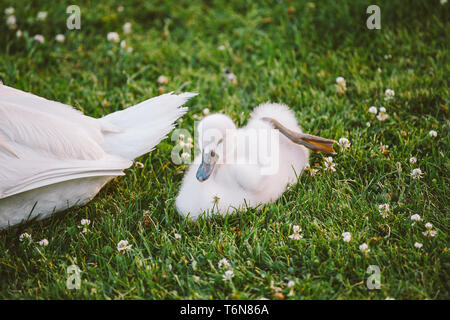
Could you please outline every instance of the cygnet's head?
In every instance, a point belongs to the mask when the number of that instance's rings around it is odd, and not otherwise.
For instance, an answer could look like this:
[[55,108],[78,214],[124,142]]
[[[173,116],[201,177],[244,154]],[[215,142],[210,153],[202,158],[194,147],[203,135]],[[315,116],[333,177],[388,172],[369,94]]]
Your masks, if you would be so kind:
[[236,127],[232,120],[227,116],[222,114],[213,114],[206,117],[198,124],[199,140],[200,146],[202,153],[202,162],[197,171],[196,177],[201,182],[207,180],[213,172],[219,160],[224,160],[225,154],[225,142],[227,133],[231,130],[236,130]]

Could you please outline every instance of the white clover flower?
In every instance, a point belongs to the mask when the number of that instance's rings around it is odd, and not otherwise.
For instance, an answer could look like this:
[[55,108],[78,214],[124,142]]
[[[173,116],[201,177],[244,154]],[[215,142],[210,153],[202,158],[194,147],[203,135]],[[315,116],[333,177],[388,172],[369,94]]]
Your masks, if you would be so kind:
[[117,9],[118,12],[123,12],[124,10],[124,8],[121,4]]
[[342,152],[343,151],[349,149],[351,145],[350,141],[348,139],[344,137],[343,137],[339,139],[338,144],[340,147]]
[[43,239],[39,241],[39,245],[44,246],[44,247],[48,246],[49,242],[47,239]]
[[117,32],[109,32],[107,35],[107,40],[110,41],[118,43],[120,40],[120,38]]
[[293,228],[293,234],[288,237],[294,240],[299,240],[303,238],[303,236],[299,233],[303,230],[297,225],[294,225]]
[[324,162],[326,172],[327,171],[334,172],[337,170],[334,168],[336,164],[334,163],[333,162],[333,158],[331,157],[326,157],[325,159],[324,157]]
[[16,20],[15,16],[11,15],[10,17],[9,15],[6,21],[6,25],[7,23],[8,28],[12,30],[16,28]]
[[310,176],[315,176],[318,171],[318,169],[315,169],[311,168],[309,164],[307,164],[304,169],[305,171],[309,173]]
[[380,204],[378,207],[378,209],[383,218],[387,218],[389,214],[390,210],[390,205],[387,203],[383,204]]
[[227,270],[222,277],[223,281],[231,280],[234,276],[234,274],[233,270]]
[[377,114],[378,111],[376,107],[375,106],[371,106],[368,110],[369,113],[373,114]]
[[390,152],[388,151],[389,145],[384,145],[381,141],[380,146],[380,152],[383,154],[387,154]]
[[366,122],[366,126],[368,127],[372,127],[371,126],[370,122]]
[[127,41],[123,40],[120,42],[120,46],[122,49],[126,49],[127,45],[126,46],[126,42]]
[[21,38],[23,36],[23,32],[20,30],[19,29],[16,33],[16,37],[19,38]]
[[223,51],[227,48],[223,45],[220,45],[218,48],[218,50]]
[[384,107],[380,107],[379,112],[378,116],[377,114],[377,118],[379,121],[383,121],[385,120],[389,117],[387,113],[386,114],[386,109]]
[[425,224],[425,227],[428,229],[432,229],[433,227],[433,225],[432,224],[428,222],[428,223]]
[[434,130],[430,130],[428,134],[430,137],[436,137],[437,136],[437,132]]
[[41,43],[44,43],[45,42],[45,38],[41,35],[40,34],[36,34],[33,38],[35,40]]
[[180,234],[176,233],[174,233],[174,237],[177,239],[181,239],[182,236]]
[[417,159],[415,157],[411,157],[409,160],[410,163],[413,164],[417,162]]
[[42,21],[46,20],[48,13],[45,11],[40,11],[42,12],[38,12],[37,17],[38,20]]
[[293,280],[291,280],[287,283],[287,287],[291,288],[292,287],[296,284],[295,283]]
[[129,245],[127,240],[121,240],[117,245],[117,250],[120,252],[125,252],[131,249],[132,245]]
[[169,82],[169,78],[168,77],[164,75],[160,75],[157,80],[157,82],[163,85],[167,84]]
[[203,111],[203,113],[205,116],[210,114],[210,112],[209,108],[204,108]]
[[364,243],[360,245],[359,248],[362,252],[366,253],[370,252],[370,249],[369,249],[367,244],[365,243]]
[[23,242],[26,239],[31,241],[32,240],[32,236],[29,234],[25,232],[26,233],[22,233],[19,237],[19,241]]
[[425,224],[426,229],[427,229],[423,234],[428,237],[434,237],[436,235],[436,231],[431,229],[433,228],[433,225],[432,224],[428,222],[428,223]]
[[342,233],[343,241],[346,242],[350,242],[351,240],[351,233],[349,232],[344,232]]
[[125,34],[127,34],[131,32],[131,30],[132,26],[130,22],[128,22],[123,25],[123,30]]
[[13,7],[9,7],[7,8],[6,8],[4,12],[5,12],[5,15],[10,15],[14,14],[15,10]]
[[421,218],[419,214],[415,214],[413,215],[409,218],[413,221],[421,221]]
[[57,34],[59,35],[56,35],[55,39],[57,40],[55,41],[61,42],[61,43],[65,41],[65,36],[62,34]]
[[423,244],[418,242],[415,242],[414,246],[417,248],[422,248]]
[[230,266],[230,264],[226,258],[224,258],[220,260],[218,264],[218,267],[221,268],[229,268]]
[[386,101],[390,100],[394,98],[395,94],[394,90],[390,89],[386,89],[385,93],[385,97],[384,100]]
[[340,84],[344,83],[345,85],[345,79],[342,77],[337,77],[336,79],[336,83],[339,84]]
[[88,219],[81,219],[80,223],[82,226],[86,226],[90,225],[91,221]]
[[420,168],[416,168],[412,170],[411,174],[410,174],[413,179],[420,179],[423,175],[423,174]]
[[133,47],[127,47],[127,51],[128,53],[132,53],[133,51]]

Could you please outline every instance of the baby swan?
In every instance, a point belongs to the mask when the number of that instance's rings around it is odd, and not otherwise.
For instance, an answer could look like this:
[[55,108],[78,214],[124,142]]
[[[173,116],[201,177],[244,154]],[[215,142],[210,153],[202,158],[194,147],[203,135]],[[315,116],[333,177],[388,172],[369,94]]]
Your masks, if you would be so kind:
[[181,188],[176,200],[176,207],[180,214],[195,220],[201,215],[225,214],[248,207],[254,207],[277,200],[285,190],[288,184],[293,184],[297,182],[297,178],[308,163],[309,157],[309,149],[335,155],[333,148],[335,141],[302,133],[293,112],[286,105],[266,103],[259,106],[252,112],[251,117],[247,125],[238,129],[228,116],[221,114],[215,114],[205,117],[199,124],[198,129],[201,154],[197,156],[184,177]]

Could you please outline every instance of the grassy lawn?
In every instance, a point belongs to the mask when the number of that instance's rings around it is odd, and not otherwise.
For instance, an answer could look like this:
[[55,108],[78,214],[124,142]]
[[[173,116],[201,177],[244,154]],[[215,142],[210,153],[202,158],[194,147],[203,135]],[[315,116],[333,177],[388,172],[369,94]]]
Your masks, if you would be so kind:
[[[252,109],[260,103],[268,101],[285,103],[295,110],[299,123],[306,132],[337,140],[345,136],[352,145],[334,156],[335,172],[324,171],[323,154],[312,154],[310,164],[318,171],[316,175],[302,174],[297,184],[289,188],[276,203],[228,216],[189,222],[179,216],[173,205],[187,165],[175,165],[170,158],[175,143],[167,138],[150,154],[138,159],[145,167],[134,166],[109,184],[86,206],[69,210],[44,221],[22,225],[0,233],[0,299],[386,299],[449,299],[449,125],[448,114],[449,92],[449,5],[438,1],[376,1],[381,9],[381,30],[368,30],[366,9],[373,1],[241,1],[143,1],[76,1],[81,10],[81,30],[68,30],[66,26],[66,7],[75,1],[24,1],[5,0],[0,3],[0,78],[4,84],[71,105],[88,115],[98,117],[168,91],[196,91],[201,94],[188,103],[189,111],[178,124],[193,135],[194,121],[202,117],[204,109],[227,114],[239,125],[245,124]],[[80,290],[66,289],[67,267],[74,264],[82,271]],[[366,285],[369,265],[379,266],[381,274],[379,289],[369,290]],[[5,8],[15,8],[16,29],[8,29]],[[133,246],[125,253],[118,253],[117,243],[125,239]],[[117,32],[127,47],[107,39],[108,32]],[[295,224],[301,228],[302,240],[290,239]],[[345,78],[346,88],[339,93],[336,77]],[[236,81],[227,80],[223,72],[224,67],[236,75]],[[83,218],[91,221],[85,234],[79,226]],[[231,280],[223,280],[224,272],[231,268],[235,274]],[[18,241],[24,231],[32,235],[32,241]],[[393,99],[385,100],[386,88],[396,91]],[[162,84],[156,80],[161,74],[169,77],[168,84]],[[38,11],[49,12],[44,22],[37,19]],[[410,174],[419,167],[423,175],[416,179]],[[37,33],[44,36],[44,44],[32,39]],[[131,22],[131,33],[125,33],[122,26]],[[381,107],[385,108],[386,119],[379,120]],[[65,42],[55,41],[57,33],[65,36]],[[381,204],[389,204],[389,211],[378,210]],[[344,241],[343,232],[352,234],[349,242]],[[368,112],[372,105],[378,109],[377,115]],[[38,244],[41,239],[48,239],[48,247]],[[225,257],[231,266],[218,265]],[[413,214],[420,214],[420,221],[412,221]],[[370,252],[359,249],[365,242]]]

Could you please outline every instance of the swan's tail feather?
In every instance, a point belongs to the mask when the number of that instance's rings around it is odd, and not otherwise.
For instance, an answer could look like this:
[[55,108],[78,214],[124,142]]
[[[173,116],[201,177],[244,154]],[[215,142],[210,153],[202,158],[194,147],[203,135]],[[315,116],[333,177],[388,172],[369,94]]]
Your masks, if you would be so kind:
[[132,160],[139,156],[149,152],[174,128],[174,124],[176,120],[186,113],[187,108],[181,106],[191,98],[197,95],[197,93],[188,93],[176,94],[169,93],[145,101],[121,111],[116,112],[99,119],[104,133],[103,149],[108,153],[120,156],[124,158]]

